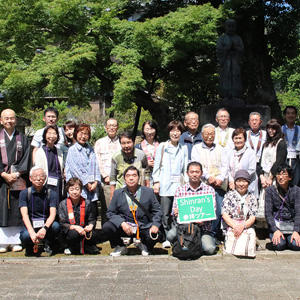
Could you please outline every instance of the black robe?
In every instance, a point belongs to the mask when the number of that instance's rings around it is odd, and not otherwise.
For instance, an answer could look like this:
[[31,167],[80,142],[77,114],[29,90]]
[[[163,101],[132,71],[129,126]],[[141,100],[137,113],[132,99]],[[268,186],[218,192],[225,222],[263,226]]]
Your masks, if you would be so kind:
[[[9,208],[8,205],[8,186],[5,180],[0,176],[0,227],[15,226],[22,225],[21,215],[19,209],[19,195],[20,191],[9,191]],[[30,165],[30,144],[26,136],[21,133],[22,153],[21,157],[15,164],[16,152],[16,136],[18,133],[16,130],[13,137],[10,141],[6,133],[4,133],[7,152],[8,164],[9,168],[13,163],[17,171],[21,173],[21,177],[28,182],[28,176]],[[0,154],[0,174],[5,171],[5,165],[3,165],[2,160],[1,151]]]

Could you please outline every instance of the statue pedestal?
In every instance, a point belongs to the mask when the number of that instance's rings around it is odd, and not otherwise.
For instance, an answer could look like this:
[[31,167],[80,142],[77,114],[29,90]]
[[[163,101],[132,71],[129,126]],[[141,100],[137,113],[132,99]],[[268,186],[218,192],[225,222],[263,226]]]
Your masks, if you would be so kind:
[[220,105],[204,105],[200,106],[199,115],[199,120],[200,124],[199,129],[203,125],[207,123],[211,123],[216,124],[216,113],[219,109],[223,107],[227,109],[230,114],[230,127],[236,128],[241,127],[245,128],[249,128],[248,121],[250,112],[258,112],[261,114],[263,122],[262,127],[265,127],[267,122],[271,119],[271,110],[269,106],[263,105],[226,105],[226,103],[223,103],[224,106]]

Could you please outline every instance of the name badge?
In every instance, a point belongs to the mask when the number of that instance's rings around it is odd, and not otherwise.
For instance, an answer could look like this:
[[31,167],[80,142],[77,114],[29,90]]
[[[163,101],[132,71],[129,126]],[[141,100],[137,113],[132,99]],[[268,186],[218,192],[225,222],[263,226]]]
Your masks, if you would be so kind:
[[32,220],[33,226],[33,228],[39,228],[44,227],[44,223],[45,225],[44,219],[34,219]]
[[297,158],[296,151],[288,151],[287,158],[290,159],[296,159]]
[[58,184],[58,179],[53,177],[48,177],[48,182],[47,180],[48,185],[57,186]]
[[180,175],[172,175],[171,178],[171,182],[178,183],[180,183]]

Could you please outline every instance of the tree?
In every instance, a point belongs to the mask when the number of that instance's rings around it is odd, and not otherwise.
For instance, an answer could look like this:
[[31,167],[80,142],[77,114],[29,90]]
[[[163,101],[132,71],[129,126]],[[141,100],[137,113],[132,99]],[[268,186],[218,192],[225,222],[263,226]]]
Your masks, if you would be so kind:
[[[296,45],[294,25],[299,14],[295,1],[273,1],[251,0],[243,1],[229,0],[218,8],[223,1],[169,0],[171,1],[147,0],[68,0],[0,0],[0,90],[5,96],[5,105],[20,111],[24,104],[30,107],[43,107],[45,96],[67,96],[70,104],[85,105],[89,99],[106,98],[113,103],[112,110],[124,111],[130,107],[133,102],[149,111],[163,128],[171,118],[182,116],[182,112],[190,109],[197,110],[200,104],[216,103],[220,100],[217,90],[218,77],[216,69],[215,44],[223,22],[229,16],[233,16],[238,22],[239,33],[243,39],[246,51],[243,73],[245,92],[244,96],[248,103],[257,102],[270,105],[274,114],[279,114],[279,108],[270,74],[272,69],[279,66],[287,59],[296,55],[294,50]],[[135,16],[136,23],[127,19],[131,16]],[[289,24],[290,30],[281,24]]]
[[40,106],[43,102],[43,97],[51,95],[68,96],[73,103],[83,103],[89,97],[110,96],[113,90],[113,99],[114,109],[125,111],[133,102],[149,110],[155,119],[166,124],[172,113],[190,107],[194,104],[207,101],[210,95],[216,95],[214,53],[217,20],[220,16],[219,11],[209,5],[187,7],[161,17],[147,20],[143,22],[130,22],[118,14],[124,10],[129,1],[94,1],[72,0],[67,2],[62,0],[45,1],[47,0],[31,1],[11,0],[7,2],[0,1],[2,12],[0,12],[0,37],[3,42],[0,46],[2,51],[1,59],[3,70],[0,76],[1,90],[5,93],[8,104],[18,109],[21,103],[30,102],[34,106]]

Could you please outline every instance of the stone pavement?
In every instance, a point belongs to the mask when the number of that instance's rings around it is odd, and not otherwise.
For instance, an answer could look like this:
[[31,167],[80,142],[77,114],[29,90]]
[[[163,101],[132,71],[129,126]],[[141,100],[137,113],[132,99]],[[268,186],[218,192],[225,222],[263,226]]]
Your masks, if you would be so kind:
[[23,258],[2,258],[0,262],[1,275],[0,299],[55,299],[59,300],[68,299],[102,299],[106,300],[113,299],[155,300],[198,299],[240,300],[251,299],[273,300],[286,299],[300,300],[300,253],[288,251],[280,253],[269,251],[260,251],[256,259],[242,259],[227,255],[220,254],[209,257],[202,257],[195,261],[180,261],[168,255],[158,255],[143,257],[137,255],[114,258],[106,256]]

